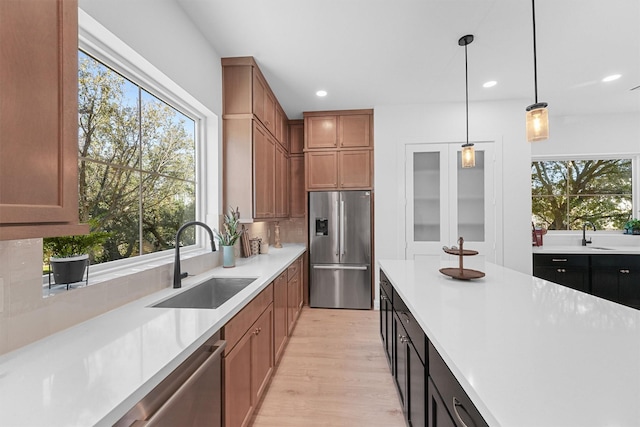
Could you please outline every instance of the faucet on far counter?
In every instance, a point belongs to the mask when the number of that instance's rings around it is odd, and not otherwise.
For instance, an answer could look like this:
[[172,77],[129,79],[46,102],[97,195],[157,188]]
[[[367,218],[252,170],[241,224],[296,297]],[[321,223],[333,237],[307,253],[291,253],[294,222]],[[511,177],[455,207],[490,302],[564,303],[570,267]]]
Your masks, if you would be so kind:
[[586,227],[589,223],[593,229],[594,233],[596,230],[596,228],[594,224],[588,221],[586,221],[583,225],[583,229],[582,246],[588,246],[586,245],[592,243],[591,238],[588,241],[586,238]]
[[181,288],[181,279],[186,278],[188,274],[187,272],[181,273],[180,264],[180,237],[184,229],[192,225],[197,225],[201,226],[207,230],[210,236],[212,252],[215,252],[216,250],[213,233],[210,227],[204,223],[199,221],[191,221],[182,225],[178,230],[176,234],[175,247],[174,275],[173,278],[173,288]]

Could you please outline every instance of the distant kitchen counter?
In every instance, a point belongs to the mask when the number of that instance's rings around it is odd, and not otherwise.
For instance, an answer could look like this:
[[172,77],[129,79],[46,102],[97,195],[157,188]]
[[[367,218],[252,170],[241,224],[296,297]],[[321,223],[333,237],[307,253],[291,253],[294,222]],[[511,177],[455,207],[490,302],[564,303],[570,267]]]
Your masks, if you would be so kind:
[[472,281],[456,281],[439,273],[439,267],[457,267],[457,257],[422,257],[419,262],[404,260],[381,260],[379,264],[434,346],[490,426],[523,427],[556,426],[570,427],[638,425],[640,417],[640,311],[489,263],[474,266],[487,274],[483,279]]
[[618,254],[635,255],[640,255],[640,246],[627,246],[599,245],[591,244],[586,246],[570,245],[557,246],[555,245],[545,245],[538,247],[532,247],[533,253],[544,254],[571,254],[594,255]]
[[[305,246],[289,244],[280,249],[270,248],[269,254],[238,260],[235,268],[216,268],[206,273],[183,280],[183,288],[191,287],[211,277],[257,277],[256,281],[238,293],[218,309],[193,309],[149,308],[148,306],[182,290],[169,288],[145,297],[15,351],[0,356],[0,426],[111,426],[194,351],[225,324],[263,289],[305,251]],[[42,322],[55,322],[57,319],[37,319]],[[69,307],[70,311],[82,307]]]

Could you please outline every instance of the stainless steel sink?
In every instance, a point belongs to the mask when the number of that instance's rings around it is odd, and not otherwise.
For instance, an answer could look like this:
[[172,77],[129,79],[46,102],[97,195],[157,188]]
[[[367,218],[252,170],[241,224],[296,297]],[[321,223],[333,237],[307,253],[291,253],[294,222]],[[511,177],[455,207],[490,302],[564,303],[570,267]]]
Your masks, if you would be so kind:
[[175,308],[191,308],[214,309],[219,307],[243,289],[256,280],[256,278],[212,278],[204,282],[176,295],[154,304],[150,307]]
[[614,250],[611,248],[601,247],[591,246],[590,248],[594,250]]

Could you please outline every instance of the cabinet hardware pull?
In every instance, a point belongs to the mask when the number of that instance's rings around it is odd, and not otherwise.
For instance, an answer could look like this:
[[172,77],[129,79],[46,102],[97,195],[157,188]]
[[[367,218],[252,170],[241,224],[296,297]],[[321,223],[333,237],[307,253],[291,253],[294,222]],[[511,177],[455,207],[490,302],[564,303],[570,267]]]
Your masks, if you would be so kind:
[[453,399],[453,408],[457,419],[463,427],[468,427],[466,423],[463,421],[458,412],[458,407],[461,407],[466,413],[467,411],[466,410],[460,401],[454,396]]
[[559,269],[561,268],[557,269],[557,272],[561,273],[565,273],[566,271],[566,269]]
[[552,262],[565,262],[568,260],[566,259],[552,259]]
[[410,324],[410,318],[408,314],[406,313],[402,313],[406,318],[405,322],[408,324],[409,322]]

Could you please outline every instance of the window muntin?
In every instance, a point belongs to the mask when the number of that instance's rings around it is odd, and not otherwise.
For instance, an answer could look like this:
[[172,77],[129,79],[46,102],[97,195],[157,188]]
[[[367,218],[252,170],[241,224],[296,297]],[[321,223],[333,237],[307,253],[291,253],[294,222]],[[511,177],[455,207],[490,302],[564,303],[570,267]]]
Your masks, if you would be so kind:
[[[174,246],[173,238],[180,224],[195,219],[196,195],[196,121],[80,50],[79,59],[79,208],[81,221],[98,223],[98,229],[110,232],[111,236],[93,262],[104,262],[169,249]],[[195,232],[189,229],[182,243],[186,245],[195,244]]]
[[600,159],[598,160],[564,160],[536,161],[532,162],[532,221],[537,225],[552,230],[580,230],[585,221],[593,222],[599,230],[620,230],[632,214],[632,159]]

